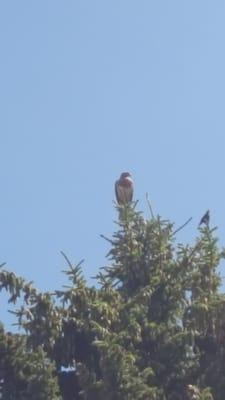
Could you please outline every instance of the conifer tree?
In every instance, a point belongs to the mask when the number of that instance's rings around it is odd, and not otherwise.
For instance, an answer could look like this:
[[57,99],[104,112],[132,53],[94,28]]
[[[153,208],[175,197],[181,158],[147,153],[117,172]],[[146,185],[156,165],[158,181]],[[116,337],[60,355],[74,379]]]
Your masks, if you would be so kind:
[[5,289],[9,294],[9,302],[15,303],[22,300],[22,304],[15,313],[19,325],[23,330],[23,334],[6,334],[2,328],[0,334],[0,348],[1,356],[0,369],[2,399],[47,399],[124,400],[224,400],[225,396],[225,296],[220,290],[221,281],[217,270],[225,252],[219,248],[214,229],[207,225],[199,227],[199,234],[194,245],[183,245],[176,242],[177,230],[171,222],[152,214],[150,219],[144,219],[141,213],[136,210],[137,204],[119,205],[117,229],[112,238],[104,238],[111,244],[108,256],[109,264],[101,269],[97,275],[98,286],[88,286],[82,274],[82,262],[74,266],[63,252],[67,265],[66,273],[70,284],[53,293],[37,291],[32,284],[2,268],[0,272],[0,290]]

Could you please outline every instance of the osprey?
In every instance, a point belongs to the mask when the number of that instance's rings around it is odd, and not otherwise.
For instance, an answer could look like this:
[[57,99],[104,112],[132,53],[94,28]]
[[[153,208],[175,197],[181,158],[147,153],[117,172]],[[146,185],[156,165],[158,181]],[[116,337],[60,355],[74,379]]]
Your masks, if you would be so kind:
[[210,212],[208,209],[205,214],[203,216],[200,221],[199,226],[202,224],[208,225],[209,224],[210,216]]
[[116,197],[118,204],[123,205],[124,205],[131,202],[133,197],[133,181],[130,173],[128,172],[123,172],[120,177],[115,183],[115,191]]

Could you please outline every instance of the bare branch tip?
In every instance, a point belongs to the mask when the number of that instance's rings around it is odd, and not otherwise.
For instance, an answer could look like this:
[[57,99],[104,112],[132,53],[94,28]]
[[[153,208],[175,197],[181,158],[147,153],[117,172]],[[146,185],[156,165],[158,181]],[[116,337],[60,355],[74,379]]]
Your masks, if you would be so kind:
[[148,192],[146,192],[146,199],[150,212],[152,220],[153,218],[154,220],[154,215],[153,211],[149,198]]
[[184,228],[193,218],[191,216],[186,222],[179,227],[173,232],[173,236],[178,232]]
[[73,269],[73,266],[69,259],[63,251],[60,251],[60,252],[64,258],[71,269]]

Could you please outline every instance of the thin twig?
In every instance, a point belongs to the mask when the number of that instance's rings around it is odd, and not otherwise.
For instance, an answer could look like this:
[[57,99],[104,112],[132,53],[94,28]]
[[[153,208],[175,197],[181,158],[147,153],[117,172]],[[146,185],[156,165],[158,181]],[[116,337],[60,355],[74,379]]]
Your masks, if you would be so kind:
[[172,235],[173,236],[187,225],[192,219],[192,217],[190,217],[187,221],[173,232]]
[[151,204],[149,200],[148,193],[146,193],[146,199],[151,215],[152,219],[154,219],[154,214],[152,209]]

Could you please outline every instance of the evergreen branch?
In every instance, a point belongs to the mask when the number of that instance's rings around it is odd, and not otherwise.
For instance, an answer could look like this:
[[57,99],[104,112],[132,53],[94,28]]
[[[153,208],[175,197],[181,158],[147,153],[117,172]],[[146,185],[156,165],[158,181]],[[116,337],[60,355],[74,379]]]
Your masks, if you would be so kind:
[[160,269],[161,271],[162,263],[162,231],[160,222],[160,218],[158,215],[157,219],[159,231],[159,259]]
[[104,239],[110,243],[112,245],[114,245],[114,242],[110,239],[105,236],[106,235],[100,234],[100,237]]
[[185,264],[187,265],[190,265],[192,261],[194,255],[196,251],[197,251],[201,248],[202,242],[202,240],[200,239],[193,248],[189,255],[187,257],[186,256],[182,262],[183,264],[185,260]]
[[[60,251],[61,255],[62,254],[66,261],[72,272],[73,274],[76,270],[78,273],[79,269],[79,268],[84,261],[84,259],[81,260],[77,265],[73,266],[73,265],[66,255],[63,251]],[[71,276],[71,273],[67,271],[61,271],[67,274],[70,274]]]
[[60,251],[60,252],[66,261],[68,265],[71,269],[72,270],[73,270],[73,266],[69,259],[63,251]]

